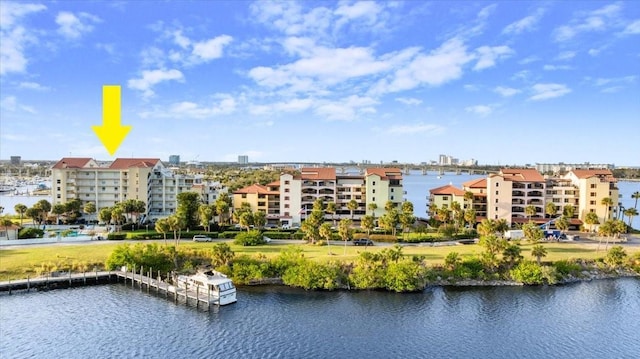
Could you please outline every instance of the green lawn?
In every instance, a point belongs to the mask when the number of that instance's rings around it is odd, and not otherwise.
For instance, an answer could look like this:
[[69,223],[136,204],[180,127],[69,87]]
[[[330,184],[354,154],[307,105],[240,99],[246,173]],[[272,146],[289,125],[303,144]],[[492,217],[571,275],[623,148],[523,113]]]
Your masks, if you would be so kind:
[[[123,242],[109,241],[87,245],[60,245],[36,247],[27,246],[16,249],[0,249],[0,281],[24,278],[36,276],[43,263],[54,266],[62,264],[75,264],[80,268],[93,269],[94,265],[104,263],[114,248]],[[345,245],[317,246],[305,244],[301,241],[294,246],[299,246],[303,249],[305,258],[319,261],[338,260],[352,261],[363,251],[377,252],[389,247],[382,246],[364,247],[354,246],[348,243],[345,256]],[[408,245],[403,248],[404,255],[422,255],[429,264],[442,263],[446,255],[453,251],[457,252],[462,256],[469,256],[479,253],[482,249],[477,245],[437,246],[432,247],[428,245]],[[563,259],[576,258],[593,259],[606,256],[603,243],[600,251],[596,251],[595,247],[582,244],[570,243],[542,243],[549,253],[544,261],[554,261]],[[246,254],[251,255],[261,254],[268,258],[276,256],[291,244],[279,244],[271,243],[263,246],[249,247],[238,246],[228,242],[236,255]],[[196,243],[189,241],[181,241],[180,248],[211,248],[215,243]],[[522,254],[525,258],[534,259],[530,255],[532,244],[521,244]],[[626,247],[627,255],[640,251],[640,247]],[[157,241],[158,245],[163,245],[163,241]],[[145,240],[141,243],[150,243]]]

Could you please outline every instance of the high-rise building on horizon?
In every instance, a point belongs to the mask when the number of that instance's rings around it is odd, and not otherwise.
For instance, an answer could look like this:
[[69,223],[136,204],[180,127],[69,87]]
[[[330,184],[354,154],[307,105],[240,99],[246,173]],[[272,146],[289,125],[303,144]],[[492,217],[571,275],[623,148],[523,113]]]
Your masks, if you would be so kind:
[[247,155],[239,155],[238,158],[238,163],[241,164],[248,164],[249,160]]
[[175,166],[181,165],[180,164],[180,155],[170,155],[169,158],[169,164]]

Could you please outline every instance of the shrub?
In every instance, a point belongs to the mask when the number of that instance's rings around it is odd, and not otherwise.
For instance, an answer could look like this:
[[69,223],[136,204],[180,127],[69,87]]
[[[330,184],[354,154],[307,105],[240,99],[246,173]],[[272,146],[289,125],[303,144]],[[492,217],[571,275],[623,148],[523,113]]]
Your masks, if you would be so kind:
[[44,232],[42,229],[30,227],[31,228],[22,228],[18,233],[18,238],[20,239],[35,238],[39,238],[43,236]]
[[387,267],[384,278],[385,288],[397,292],[411,292],[424,289],[426,284],[425,275],[426,271],[425,268],[418,263],[411,261],[402,261],[395,263],[390,263]]
[[627,255],[626,251],[624,250],[622,246],[617,245],[612,247],[608,252],[604,260],[609,266],[614,268],[619,267],[625,262]]
[[107,237],[108,240],[123,240],[127,238],[127,233],[109,233]]
[[545,278],[542,267],[536,263],[531,261],[522,261],[513,269],[509,272],[513,280],[526,284],[533,285],[539,285],[544,284]]
[[334,263],[319,263],[306,260],[299,264],[292,266],[287,269],[282,277],[284,283],[291,286],[303,288],[307,290],[314,289],[322,289],[331,290],[339,288],[343,276],[340,267]]
[[572,260],[559,260],[553,263],[553,267],[555,268],[557,274],[561,279],[570,275],[575,276],[579,276],[582,270],[581,265]]
[[252,246],[261,245],[266,243],[261,232],[256,230],[253,230],[248,232],[244,232],[237,234],[234,240],[235,244],[246,246]]
[[231,264],[231,277],[234,282],[239,285],[248,284],[253,280],[257,280],[275,277],[273,266],[267,261],[243,255],[235,258]]

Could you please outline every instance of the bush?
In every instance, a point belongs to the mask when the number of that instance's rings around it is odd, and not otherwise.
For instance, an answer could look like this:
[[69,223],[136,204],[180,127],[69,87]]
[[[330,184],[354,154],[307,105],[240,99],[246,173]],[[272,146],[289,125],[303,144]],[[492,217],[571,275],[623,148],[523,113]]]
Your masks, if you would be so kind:
[[307,290],[314,289],[321,289],[332,290],[340,287],[342,275],[342,271],[338,265],[334,263],[318,263],[307,260],[288,268],[282,277],[283,281],[286,285],[303,288]]
[[426,269],[417,262],[409,261],[402,261],[395,263],[390,263],[386,269],[385,278],[384,276],[385,289],[397,292],[412,292],[425,289],[426,283],[425,276]]
[[526,284],[531,285],[539,285],[544,284],[545,278],[542,267],[536,263],[531,261],[522,261],[518,266],[513,269],[509,272],[513,280]]
[[35,238],[40,238],[43,236],[44,232],[42,229],[29,227],[31,228],[22,228],[18,233],[18,238],[20,239]]
[[246,246],[254,246],[261,245],[266,243],[261,232],[256,230],[252,230],[252,231],[240,233],[235,236],[234,243],[236,244]]
[[627,257],[627,253],[622,246],[616,245],[618,246],[614,246],[608,251],[604,261],[612,268],[620,267],[625,261]]
[[268,237],[272,239],[288,239],[292,238],[292,233],[290,232],[272,231],[268,231],[263,233],[263,235]]
[[109,233],[107,237],[108,240],[123,240],[127,238],[127,233]]
[[555,262],[554,261],[553,265],[559,278],[564,278],[568,276],[579,276],[582,270],[581,265],[571,260],[559,260]]
[[[218,234],[218,238],[230,239],[234,239],[237,235],[241,233],[242,232],[234,231],[225,231]],[[242,233],[244,233],[243,231]]]
[[231,265],[231,277],[235,284],[240,285],[244,285],[248,284],[253,280],[257,280],[275,277],[275,272],[272,265],[267,261],[250,257],[245,255],[243,255],[234,259]]

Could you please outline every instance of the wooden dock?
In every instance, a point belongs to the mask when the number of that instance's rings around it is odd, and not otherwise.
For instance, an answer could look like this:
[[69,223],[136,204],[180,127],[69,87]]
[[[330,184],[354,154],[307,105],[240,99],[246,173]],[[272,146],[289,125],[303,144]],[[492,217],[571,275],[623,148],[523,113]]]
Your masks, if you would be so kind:
[[38,291],[78,287],[101,284],[122,283],[126,286],[143,291],[156,293],[172,299],[176,302],[183,302],[187,304],[194,304],[199,308],[203,307],[207,310],[211,304],[219,306],[219,301],[212,298],[210,291],[201,291],[197,288],[193,289],[179,288],[162,280],[159,271],[154,279],[151,268],[145,273],[142,267],[137,271],[99,271],[79,273],[62,272],[49,273],[45,276],[11,281],[0,282],[0,292],[11,294],[16,291],[29,291],[34,290]]

